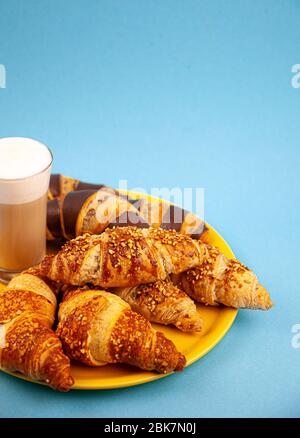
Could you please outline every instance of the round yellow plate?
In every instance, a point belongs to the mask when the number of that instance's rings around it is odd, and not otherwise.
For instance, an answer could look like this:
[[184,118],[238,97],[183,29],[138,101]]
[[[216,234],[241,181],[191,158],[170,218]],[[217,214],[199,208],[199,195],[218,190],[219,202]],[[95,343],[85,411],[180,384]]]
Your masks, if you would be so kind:
[[[193,334],[184,333],[173,327],[153,324],[155,328],[163,332],[167,337],[173,341],[176,346],[186,357],[188,366],[209,352],[225,335],[233,323],[237,314],[237,309],[221,307],[211,307],[198,305],[198,310],[204,322],[204,327],[201,333]],[[71,372],[75,382],[73,389],[89,390],[102,389],[109,389],[133,386],[159,379],[166,376],[152,372],[148,372],[124,365],[107,365],[103,367],[89,367],[76,363],[72,363]],[[228,257],[233,258],[234,254],[226,242],[212,227],[208,225],[209,229],[206,240],[211,244],[217,247]],[[25,380],[33,381],[18,373],[13,373],[12,375]],[[128,192],[131,197],[138,198],[145,195]],[[147,196],[149,200],[157,202],[157,199]]]

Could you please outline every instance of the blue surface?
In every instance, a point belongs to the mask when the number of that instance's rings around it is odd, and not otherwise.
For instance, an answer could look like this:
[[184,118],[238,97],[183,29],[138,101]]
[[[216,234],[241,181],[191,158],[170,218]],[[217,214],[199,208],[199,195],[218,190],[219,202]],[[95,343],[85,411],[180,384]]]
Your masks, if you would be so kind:
[[256,271],[262,282],[270,291],[276,305],[269,313],[241,311],[231,331],[215,349],[184,372],[150,384],[122,390],[62,394],[0,374],[0,416],[16,417],[190,416],[260,416],[300,416],[300,349],[291,348],[291,326],[300,322],[299,257],[300,90],[291,86],[292,66],[300,62],[300,0],[181,1],[171,0],[44,1],[0,0],[0,64],[6,65],[7,89],[0,89],[0,136],[21,135],[41,139],[52,147],[55,155],[55,170],[87,180],[115,185],[121,177],[127,179],[129,186],[205,187],[205,217],[227,240],[238,257]]

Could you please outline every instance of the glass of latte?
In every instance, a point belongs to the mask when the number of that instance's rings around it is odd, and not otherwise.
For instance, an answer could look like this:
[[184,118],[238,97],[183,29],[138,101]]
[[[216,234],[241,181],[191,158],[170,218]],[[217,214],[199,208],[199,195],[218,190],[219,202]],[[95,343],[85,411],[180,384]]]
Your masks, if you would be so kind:
[[52,154],[48,147],[37,141],[27,138],[12,137],[8,138],[0,138],[0,281],[7,282],[16,274],[30,267],[38,264],[44,256],[46,251],[46,223],[47,197],[52,161]]

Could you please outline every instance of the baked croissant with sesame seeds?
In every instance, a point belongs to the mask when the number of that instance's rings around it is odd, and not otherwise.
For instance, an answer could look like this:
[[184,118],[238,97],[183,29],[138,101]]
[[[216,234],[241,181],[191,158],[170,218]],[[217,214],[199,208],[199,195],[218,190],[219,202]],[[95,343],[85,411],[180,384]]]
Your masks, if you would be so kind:
[[220,304],[236,308],[243,308],[269,310],[272,306],[272,302],[266,289],[260,285],[256,275],[248,268],[238,261],[233,259],[229,259],[216,248],[207,244],[208,255],[205,261],[197,267],[180,274],[171,276],[173,282],[177,285],[196,301],[208,305],[214,306]]
[[70,373],[70,360],[63,352],[61,342],[51,328],[55,319],[56,303],[56,298],[55,294],[57,286],[47,280],[40,278],[37,270],[31,269],[13,278],[5,290],[0,291],[0,368],[9,372],[19,372],[34,380],[43,382],[55,389],[62,391],[68,391],[74,383]]
[[201,331],[203,322],[192,299],[184,292],[172,283],[170,279],[165,280],[141,285],[135,287],[111,289],[111,292],[117,295],[129,304],[133,310],[142,315],[149,321],[166,325],[175,325],[180,331],[189,332]]
[[80,286],[89,283],[103,288],[120,287],[129,287],[164,279],[171,273],[178,273],[198,265],[203,261],[207,253],[206,245],[189,237],[172,230],[165,230],[158,228],[117,227],[106,231],[99,235],[92,235],[86,234],[66,243],[58,255],[46,257],[40,265],[41,273],[52,280],[67,284]]
[[69,357],[90,366],[101,366],[114,363],[125,363],[142,369],[156,371],[160,373],[167,373],[182,370],[185,364],[185,357],[178,352],[174,344],[161,333],[155,330],[145,318],[131,310],[129,305],[117,296],[108,292],[87,287],[79,288],[69,286],[64,288],[63,299],[60,305],[58,317],[59,321],[57,333],[61,340],[64,348]]

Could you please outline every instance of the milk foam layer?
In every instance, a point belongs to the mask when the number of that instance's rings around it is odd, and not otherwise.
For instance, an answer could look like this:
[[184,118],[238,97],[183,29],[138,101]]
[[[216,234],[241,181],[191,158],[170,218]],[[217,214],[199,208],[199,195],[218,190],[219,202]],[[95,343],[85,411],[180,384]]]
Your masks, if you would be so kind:
[[46,192],[48,188],[50,175],[50,170],[52,159],[49,149],[43,144],[31,139],[23,138],[2,138],[0,141],[0,203],[5,204],[13,204],[30,202],[43,196]]

